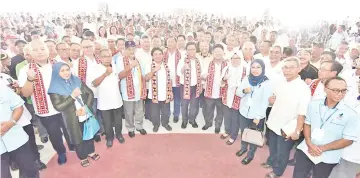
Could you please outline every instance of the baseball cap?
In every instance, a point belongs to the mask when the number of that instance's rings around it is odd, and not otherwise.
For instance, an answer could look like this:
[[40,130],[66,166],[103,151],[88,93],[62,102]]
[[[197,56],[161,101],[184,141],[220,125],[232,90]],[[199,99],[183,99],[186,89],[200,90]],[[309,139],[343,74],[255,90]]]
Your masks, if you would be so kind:
[[136,46],[136,43],[133,41],[126,41],[125,44],[125,48],[134,47]]

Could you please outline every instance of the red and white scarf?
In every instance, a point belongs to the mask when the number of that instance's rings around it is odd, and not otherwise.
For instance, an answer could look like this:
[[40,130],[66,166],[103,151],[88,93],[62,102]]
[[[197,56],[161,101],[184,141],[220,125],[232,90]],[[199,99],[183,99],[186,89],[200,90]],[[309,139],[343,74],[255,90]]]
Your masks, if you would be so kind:
[[[179,50],[177,49],[175,53],[175,75],[177,72],[177,67],[179,62],[181,58],[181,54]],[[167,63],[168,63],[169,54],[168,50],[167,50],[164,55],[164,62]],[[176,86],[180,86],[180,78],[177,74],[176,77]]]
[[321,80],[320,79],[316,79],[315,81],[310,84],[311,96],[314,96],[316,89]]
[[[227,105],[227,100],[228,84],[228,79],[227,81],[226,79],[225,84],[221,89],[222,103],[225,105]],[[232,104],[231,108],[237,110],[239,110],[240,104],[240,102],[241,98],[234,93],[233,103]],[[229,69],[230,68],[228,68],[225,74],[225,76],[228,75]],[[237,89],[236,87],[235,92]]]
[[[170,70],[167,64],[165,62],[163,63],[165,68],[166,74],[166,99],[165,103],[170,103],[168,102],[172,101],[172,81],[170,75]],[[152,102],[154,103],[158,103],[158,77],[157,72],[155,72],[152,78]],[[156,66],[155,62],[153,62],[152,64],[152,68],[153,70]]]
[[[126,80],[127,94],[129,100],[131,99],[135,99],[135,90],[133,80],[133,76],[131,72],[126,76]],[[143,78],[141,74],[140,73],[141,87],[141,93],[140,98],[142,99],[146,99],[147,92],[146,89],[146,82],[144,78]],[[123,59],[125,69],[126,68],[130,67],[130,62],[128,57],[124,57]],[[139,66],[138,66],[140,71],[141,71],[141,67]],[[135,60],[137,60],[136,58]]]
[[[87,66],[87,59],[83,56],[82,55],[79,59],[78,64],[78,76],[82,82],[86,83]],[[95,59],[98,64],[100,63],[99,56],[95,55],[94,54],[95,58]]]
[[[214,81],[216,71],[215,70],[215,62],[213,61],[211,61],[208,68],[208,75],[206,81],[206,86],[204,96],[208,98],[212,98],[212,93]],[[221,74],[223,70],[227,65],[227,64],[224,60],[221,64],[221,69],[220,74]]]
[[[33,69],[35,71],[36,75],[36,76],[33,82],[33,92],[36,105],[36,107],[38,114],[45,114],[49,113],[49,110],[47,100],[47,92],[45,88],[43,78],[41,72],[40,72],[38,64],[33,61],[29,64],[29,69]],[[55,63],[55,60],[49,59],[49,61],[51,65]]]
[[[184,74],[184,89],[183,98],[186,99],[190,99],[191,97],[191,61],[189,58],[185,58],[185,64],[187,64],[190,66],[189,69],[185,69]],[[194,59],[196,63],[196,73],[197,81],[196,92],[196,96],[195,96],[197,99],[200,95],[202,91],[201,76],[201,67],[200,63],[198,59]]]

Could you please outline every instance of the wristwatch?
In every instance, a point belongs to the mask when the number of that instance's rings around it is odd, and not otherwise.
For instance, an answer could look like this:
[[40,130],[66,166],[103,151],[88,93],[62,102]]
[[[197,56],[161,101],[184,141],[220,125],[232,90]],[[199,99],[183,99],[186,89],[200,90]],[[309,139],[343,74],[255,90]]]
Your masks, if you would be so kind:
[[13,119],[10,120],[15,126],[17,122]]

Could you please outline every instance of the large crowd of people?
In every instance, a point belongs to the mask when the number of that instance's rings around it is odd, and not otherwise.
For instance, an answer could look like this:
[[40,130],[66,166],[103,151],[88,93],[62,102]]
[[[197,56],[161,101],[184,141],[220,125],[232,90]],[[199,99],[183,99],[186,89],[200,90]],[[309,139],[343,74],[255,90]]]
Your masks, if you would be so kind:
[[[125,145],[123,122],[130,139],[134,139],[136,133],[147,134],[143,126],[144,118],[153,124],[152,132],[158,132],[160,126],[171,132],[172,126],[179,123],[184,130],[189,126],[198,128],[197,120],[199,113],[204,116],[205,124],[200,126],[202,130],[207,130],[214,125],[214,132],[230,146],[239,138],[242,143],[236,155],[244,166],[252,162],[259,146],[268,145],[269,156],[259,167],[270,170],[265,178],[277,178],[282,176],[287,166],[294,166],[293,178],[355,178],[360,169],[360,37],[360,21],[353,25],[335,24],[326,26],[311,37],[308,31],[289,31],[284,28],[275,28],[271,20],[265,19],[254,24],[244,21],[201,14],[172,16],[153,16],[146,14],[128,15],[114,15],[109,23],[109,18],[79,15],[70,18],[63,16],[54,17],[50,20],[40,15],[35,17],[28,13],[1,17],[0,113],[1,129],[0,149],[1,153],[1,178],[11,178],[10,170],[19,169],[20,177],[33,178],[39,177],[39,172],[47,167],[40,159],[39,149],[43,146],[36,144],[35,127],[43,143],[50,142],[58,157],[58,165],[67,163],[66,151],[75,151],[82,167],[90,166],[90,161],[97,161],[101,157],[96,152],[94,142],[101,142],[101,135],[105,135],[105,145],[110,149],[115,141]],[[94,115],[100,126],[99,132],[91,139],[84,139],[84,125]],[[66,148],[63,141],[63,135],[67,144]],[[290,154],[295,147],[296,154]],[[224,123],[224,132],[220,129]]]

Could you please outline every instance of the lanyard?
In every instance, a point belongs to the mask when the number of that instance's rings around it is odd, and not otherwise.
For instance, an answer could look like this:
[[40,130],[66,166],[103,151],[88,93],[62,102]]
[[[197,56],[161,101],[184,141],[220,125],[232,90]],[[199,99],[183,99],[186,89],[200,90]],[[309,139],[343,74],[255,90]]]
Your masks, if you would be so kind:
[[324,123],[328,123],[327,122],[338,110],[338,108],[334,109],[336,110],[334,111],[327,117],[325,121],[324,120],[325,117],[327,112],[325,112],[322,116],[321,112],[322,114],[321,109],[321,103],[319,106],[319,111],[321,122],[320,129],[322,129],[322,127],[326,124]]

